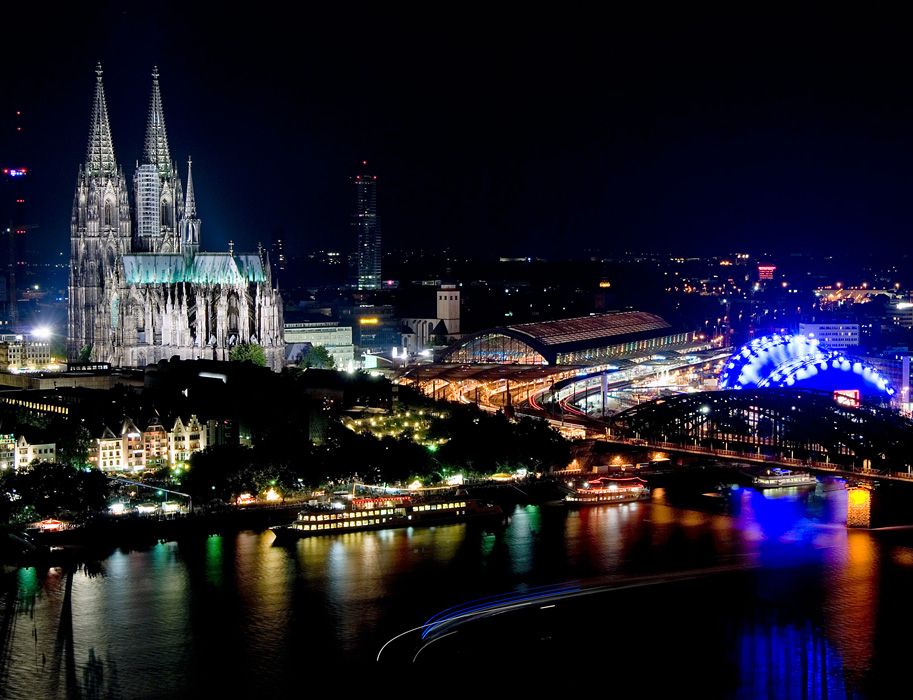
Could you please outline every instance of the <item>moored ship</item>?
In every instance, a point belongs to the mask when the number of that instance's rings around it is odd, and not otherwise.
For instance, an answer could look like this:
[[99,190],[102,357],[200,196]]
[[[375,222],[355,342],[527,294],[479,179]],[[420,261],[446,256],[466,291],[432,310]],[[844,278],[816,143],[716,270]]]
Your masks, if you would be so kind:
[[763,489],[793,487],[811,487],[817,484],[815,476],[807,472],[798,472],[785,469],[775,468],[768,469],[763,473],[753,477],[752,484],[755,488]]
[[572,493],[566,496],[565,501],[568,505],[582,506],[632,502],[648,499],[650,494],[646,482],[638,477],[620,478],[602,476],[586,482]]
[[458,522],[479,518],[500,518],[504,515],[500,507],[479,502],[464,495],[432,498],[423,498],[410,495],[385,495],[380,497],[353,498],[347,502],[316,505],[300,511],[296,519],[291,525],[272,528],[278,540],[297,539],[303,537],[416,526],[426,526]]

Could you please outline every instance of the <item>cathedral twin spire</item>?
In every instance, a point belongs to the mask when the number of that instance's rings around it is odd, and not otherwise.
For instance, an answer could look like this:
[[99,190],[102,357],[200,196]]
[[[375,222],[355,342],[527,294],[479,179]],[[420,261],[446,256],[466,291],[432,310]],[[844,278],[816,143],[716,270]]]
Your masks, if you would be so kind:
[[[91,175],[116,175],[117,170],[102,78],[103,72],[101,63],[97,63],[95,72],[97,77],[90,121],[90,131],[86,159],[86,172]],[[163,177],[171,177],[173,166],[167,139],[159,81],[158,69],[154,66],[152,74],[153,81],[144,147],[144,163],[155,165]]]
[[[102,66],[99,62],[96,66],[96,82],[91,114],[89,139],[84,170],[86,175],[94,177],[116,177],[119,170],[115,158],[102,77],[103,73]],[[153,165],[163,181],[177,178],[168,143],[157,67],[152,68],[152,86],[144,144],[143,165]],[[188,172],[187,189],[182,208],[178,207],[178,213],[184,219],[195,222],[194,227],[184,227],[186,244],[199,249],[199,226],[191,171],[192,163],[188,157]],[[176,195],[180,196],[180,183],[178,179]]]
[[117,169],[108,117],[102,77],[103,73],[101,64],[97,63],[96,68],[97,77],[90,121],[90,129],[85,168],[87,174],[95,176],[107,176],[112,177],[117,174]]
[[159,81],[159,75],[157,67],[153,67],[152,77],[153,81],[144,147],[144,163],[155,165],[163,177],[170,177],[172,173],[172,163],[167,138]]

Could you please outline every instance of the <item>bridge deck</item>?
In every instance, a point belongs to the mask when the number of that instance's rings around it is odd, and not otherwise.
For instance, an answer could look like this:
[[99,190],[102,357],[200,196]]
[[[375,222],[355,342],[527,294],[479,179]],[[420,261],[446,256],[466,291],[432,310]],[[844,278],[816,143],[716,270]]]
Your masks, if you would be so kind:
[[662,442],[651,442],[641,439],[615,437],[607,436],[598,439],[608,443],[652,449],[660,451],[707,456],[721,459],[765,465],[797,467],[816,473],[829,474],[857,480],[870,481],[888,481],[913,483],[913,474],[904,472],[896,472],[889,474],[873,470],[862,470],[858,471],[848,470],[829,462],[808,461],[792,458],[728,450],[717,450],[697,445],[682,445],[678,443]]

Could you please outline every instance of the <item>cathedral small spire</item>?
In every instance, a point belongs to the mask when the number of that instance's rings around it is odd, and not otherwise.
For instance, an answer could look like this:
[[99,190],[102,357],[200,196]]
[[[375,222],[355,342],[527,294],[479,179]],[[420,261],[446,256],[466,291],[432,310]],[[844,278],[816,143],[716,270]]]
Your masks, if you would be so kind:
[[182,215],[179,224],[181,251],[186,255],[192,256],[198,254],[200,247],[200,236],[201,222],[197,215],[192,176],[192,160],[188,157],[188,173],[186,197]]
[[145,140],[144,155],[144,164],[151,164],[156,166],[162,176],[170,176],[172,172],[172,162],[168,145],[159,81],[159,73],[156,65],[152,72],[153,81]]
[[197,217],[194,189],[193,190],[192,169],[192,161],[191,157],[188,157],[188,167],[187,186],[184,213],[184,217],[188,219],[193,219]]
[[117,171],[108,117],[102,77],[103,73],[100,61],[95,70],[97,78],[90,121],[90,130],[85,169],[87,174],[96,176],[100,175],[115,176]]

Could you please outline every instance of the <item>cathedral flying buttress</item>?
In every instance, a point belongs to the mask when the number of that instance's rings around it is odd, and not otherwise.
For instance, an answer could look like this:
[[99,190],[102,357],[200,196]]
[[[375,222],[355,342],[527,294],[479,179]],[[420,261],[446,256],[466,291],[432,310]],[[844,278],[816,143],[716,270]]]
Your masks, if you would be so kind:
[[130,204],[130,189],[115,159],[100,66],[97,67],[86,162],[79,169],[71,223],[68,341],[68,358],[109,362],[113,365],[138,367],[172,357],[227,360],[234,345],[245,343],[262,345],[270,368],[281,369],[284,359],[282,299],[273,284],[269,260],[259,255],[200,251],[200,224],[193,186],[192,163],[188,158],[186,193],[168,147],[158,72],[154,70],[143,157],[133,177],[133,213]]

